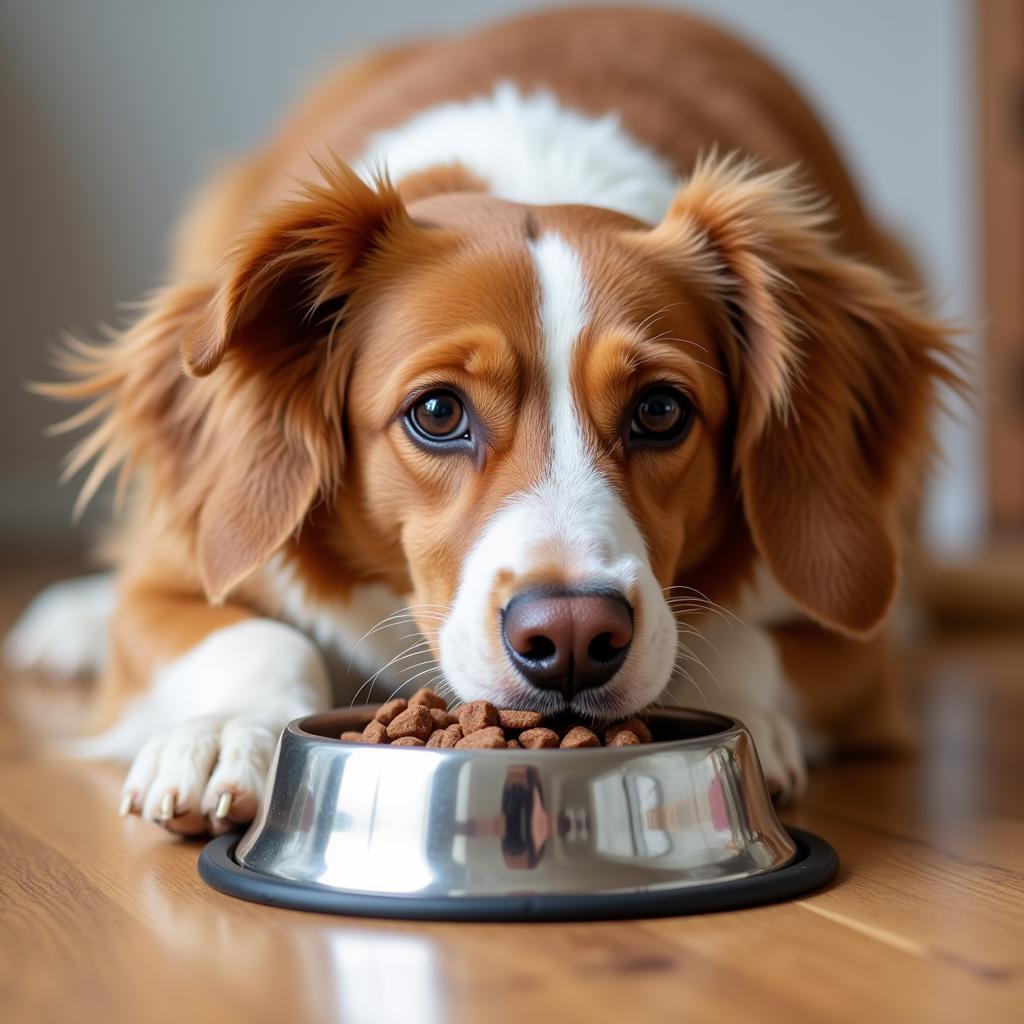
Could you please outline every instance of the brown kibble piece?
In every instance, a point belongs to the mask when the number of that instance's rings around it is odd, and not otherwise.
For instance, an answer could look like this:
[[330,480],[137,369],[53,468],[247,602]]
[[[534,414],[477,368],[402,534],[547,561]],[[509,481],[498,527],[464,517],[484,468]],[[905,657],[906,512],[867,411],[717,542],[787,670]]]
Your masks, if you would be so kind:
[[568,731],[560,743],[560,747],[564,749],[574,749],[600,746],[600,739],[594,732],[582,725],[576,725]]
[[539,712],[514,710],[498,710],[499,723],[505,730],[523,730],[536,728],[541,725],[543,717]]
[[617,747],[631,745],[639,745],[641,742],[635,733],[627,729],[621,729],[614,734],[608,746]]
[[633,733],[641,743],[652,743],[652,735],[646,723],[636,717],[610,726],[605,732],[605,743],[612,746],[615,735],[619,732],[625,730]]
[[463,739],[464,733],[459,723],[455,723],[444,730],[440,746],[447,749],[454,748]]
[[507,746],[503,731],[499,726],[488,726],[473,731],[455,744],[456,749],[503,749]]
[[447,709],[447,702],[433,691],[428,688],[420,688],[408,702],[410,706],[425,706],[429,708],[442,710],[443,711]]
[[426,746],[433,748],[452,749],[464,737],[460,726],[456,723],[444,729],[436,729],[431,734],[427,742]]
[[435,729],[446,729],[451,725],[456,723],[457,720],[455,716],[450,714],[445,710],[431,707],[429,709],[434,725]]
[[387,726],[387,735],[393,742],[404,737],[414,737],[424,742],[428,739],[434,728],[434,724],[429,709],[421,705],[408,707],[394,718]]
[[398,715],[407,709],[408,705],[407,701],[403,698],[396,698],[385,703],[374,713],[374,719],[382,723],[386,726],[390,724]]
[[524,748],[532,749],[553,748],[559,746],[559,738],[557,733],[550,729],[542,727],[525,730],[519,737],[519,741]]
[[[579,722],[566,721],[561,715],[546,726],[541,712],[533,710],[500,709],[486,700],[473,701],[450,713],[446,708],[444,700],[432,690],[423,687],[408,700],[396,698],[381,706],[361,732],[348,730],[340,735],[345,742],[402,746],[425,746],[435,749],[575,749],[602,746],[601,734]],[[645,722],[637,717],[614,723],[603,730],[603,743],[610,747],[632,746],[652,742],[651,731]]]
[[479,730],[486,728],[498,726],[499,719],[497,709],[489,702],[480,700],[468,703],[458,711],[458,721],[462,728],[465,737]]
[[364,729],[362,734],[363,742],[374,744],[383,744],[388,741],[387,728],[382,722],[373,719]]

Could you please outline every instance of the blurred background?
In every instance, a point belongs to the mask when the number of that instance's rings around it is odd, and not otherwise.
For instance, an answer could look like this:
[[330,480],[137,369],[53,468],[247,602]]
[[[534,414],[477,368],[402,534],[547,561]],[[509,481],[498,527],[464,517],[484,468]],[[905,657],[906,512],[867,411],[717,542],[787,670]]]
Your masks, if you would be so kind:
[[[60,410],[24,392],[24,381],[48,377],[48,350],[62,330],[95,337],[101,324],[124,324],[131,303],[160,282],[171,229],[190,193],[223,159],[258,143],[315,76],[339,58],[385,39],[447,31],[543,4],[511,0],[448,0],[441,4],[396,0],[347,5],[334,0],[176,0],[175,4],[151,0],[4,0],[0,12],[4,160],[0,161],[0,193],[3,201],[0,416],[2,427],[0,553],[83,549],[105,514],[100,500],[78,527],[70,523],[75,484],[58,488],[59,463],[69,441],[43,435]],[[1005,577],[1024,518],[1024,1],[1004,0],[690,0],[681,6],[703,12],[740,33],[782,64],[823,116],[876,212],[911,243],[942,312],[972,326],[961,342],[977,361],[978,408],[958,404],[940,426],[945,460],[932,481],[924,514],[929,548],[944,571],[986,564],[1012,599],[1024,601],[1021,576]],[[960,593],[964,581],[945,575],[939,587]]]

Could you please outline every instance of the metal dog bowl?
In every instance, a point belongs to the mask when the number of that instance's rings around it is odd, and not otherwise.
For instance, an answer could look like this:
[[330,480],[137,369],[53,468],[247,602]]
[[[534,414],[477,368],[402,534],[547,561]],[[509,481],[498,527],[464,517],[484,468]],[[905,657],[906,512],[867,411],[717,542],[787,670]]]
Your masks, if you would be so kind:
[[665,709],[649,717],[655,743],[640,746],[567,750],[459,750],[361,745],[338,741],[341,731],[365,726],[375,708],[362,707],[316,715],[291,723],[281,736],[263,809],[244,837],[220,836],[205,847],[198,862],[201,876],[216,889],[246,899],[299,909],[397,918],[518,920],[638,917],[726,909],[788,898],[825,884],[836,874],[837,860],[833,848],[815,836],[779,825],[748,731],[736,720],[693,710]]

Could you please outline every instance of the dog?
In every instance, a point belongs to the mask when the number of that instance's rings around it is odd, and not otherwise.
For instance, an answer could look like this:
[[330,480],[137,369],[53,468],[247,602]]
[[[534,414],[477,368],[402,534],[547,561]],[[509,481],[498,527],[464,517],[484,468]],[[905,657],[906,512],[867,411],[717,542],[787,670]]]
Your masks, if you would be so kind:
[[218,176],[185,217],[167,279],[135,323],[105,345],[71,342],[61,361],[68,379],[41,390],[87,404],[66,426],[93,428],[73,454],[72,473],[91,463],[82,501],[115,469],[126,502],[117,533],[116,575],[59,584],[36,600],[7,645],[17,664],[100,672],[95,735],[80,742],[86,754],[132,757],[121,806],[180,834],[218,832],[255,816],[279,730],[294,717],[431,683],[450,696],[597,720],[622,718],[669,698],[738,716],[751,730],[771,790],[783,800],[804,790],[807,759],[822,750],[898,743],[904,735],[884,624],[896,596],[940,390],[957,381],[948,329],[924,310],[910,258],[869,216],[824,129],[786,78],[738,40],[695,18],[656,10],[578,9],[530,15],[461,36],[397,47],[349,64],[314,92],[265,147]]

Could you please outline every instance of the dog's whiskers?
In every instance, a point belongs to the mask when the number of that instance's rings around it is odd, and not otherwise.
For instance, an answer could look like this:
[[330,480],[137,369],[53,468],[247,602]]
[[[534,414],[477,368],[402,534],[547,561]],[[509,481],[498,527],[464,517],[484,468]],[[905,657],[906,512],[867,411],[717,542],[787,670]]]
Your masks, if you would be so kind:
[[353,697],[350,706],[354,705],[365,688],[369,685],[372,696],[373,686],[379,676],[388,668],[400,661],[424,653],[421,649],[427,647],[429,642],[425,639],[406,648],[391,659],[360,685]]
[[[401,688],[410,685],[416,678],[436,670],[436,661],[432,658],[428,667],[418,672],[404,681]],[[423,685],[430,687],[432,682],[432,680]]]
[[428,606],[423,606],[424,610],[416,611],[414,606],[400,609],[383,618],[360,637],[352,646],[353,651],[370,636],[380,630],[411,622],[415,623],[417,618],[432,619],[442,621],[446,618],[444,614],[430,610],[425,610]]
[[[666,588],[662,588],[662,592],[666,597],[666,602],[679,601],[688,602],[694,605],[727,617],[745,628],[750,628],[745,621],[729,609],[708,598],[706,594],[691,586],[677,584]],[[677,590],[689,592],[688,594],[670,598],[666,596]]]
[[393,611],[378,621],[364,636],[368,635],[381,626],[396,618],[407,617],[413,617],[418,613],[425,617],[434,616],[441,617],[445,611],[451,610],[446,606],[442,605],[425,604],[421,605],[405,605]]
[[[419,669],[426,665],[425,672],[432,671],[437,667],[433,657],[425,660],[408,667],[408,669]],[[405,689],[416,676],[411,679],[406,679],[399,683],[386,699],[386,702],[395,699],[403,689]]]

